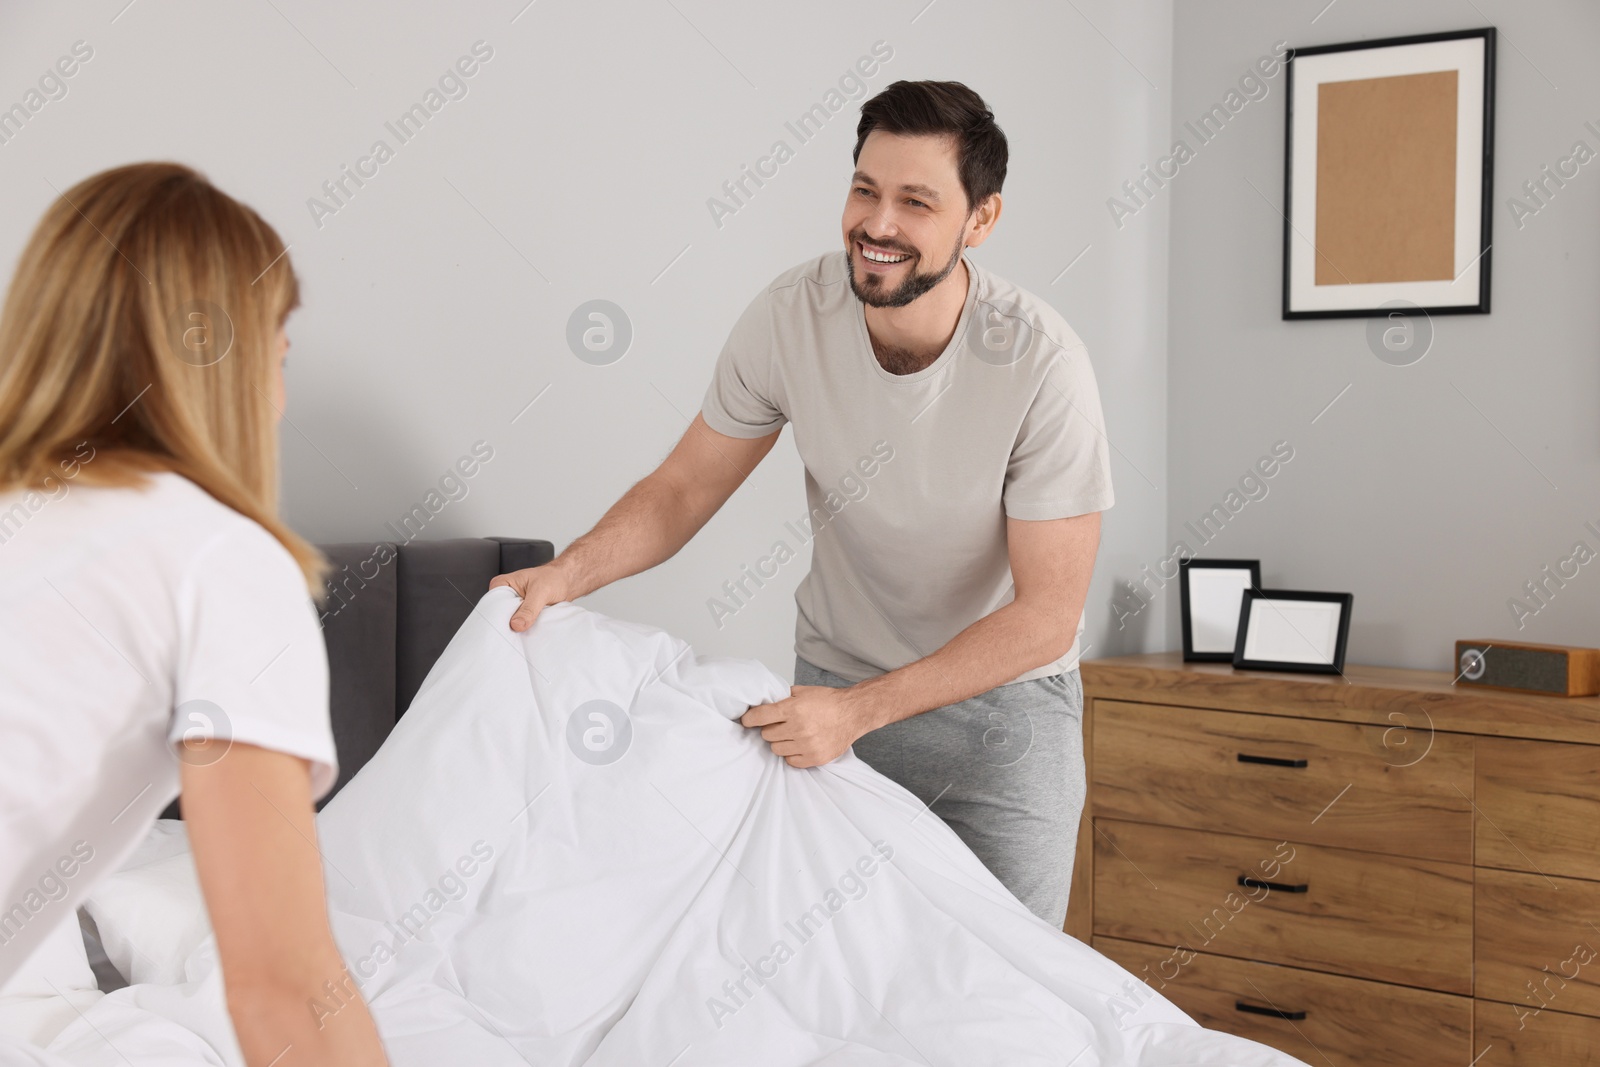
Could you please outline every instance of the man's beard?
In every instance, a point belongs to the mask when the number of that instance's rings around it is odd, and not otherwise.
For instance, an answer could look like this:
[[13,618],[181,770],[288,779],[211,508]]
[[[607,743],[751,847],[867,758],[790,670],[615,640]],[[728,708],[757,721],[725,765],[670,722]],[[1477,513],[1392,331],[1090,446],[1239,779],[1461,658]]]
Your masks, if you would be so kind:
[[880,307],[904,307],[936,286],[950,275],[960,260],[964,247],[964,237],[959,237],[948,261],[941,270],[934,273],[918,274],[913,267],[905,279],[896,289],[886,292],[881,285],[864,286],[858,281],[854,267],[854,255],[857,238],[853,236],[847,247],[850,266],[850,285],[856,297],[869,306]]

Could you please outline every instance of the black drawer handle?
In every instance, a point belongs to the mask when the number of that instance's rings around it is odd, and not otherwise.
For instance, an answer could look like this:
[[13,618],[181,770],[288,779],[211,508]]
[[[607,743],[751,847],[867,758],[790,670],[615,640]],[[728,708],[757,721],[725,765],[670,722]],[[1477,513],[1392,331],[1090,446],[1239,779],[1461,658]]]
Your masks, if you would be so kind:
[[1294,768],[1307,768],[1307,760],[1303,758],[1297,759],[1251,755],[1243,753],[1237,753],[1237,762]]
[[1254,1006],[1241,1001],[1237,1001],[1235,1007],[1238,1012],[1262,1015],[1292,1021],[1305,1020],[1307,1012],[1303,1011],[1284,1011],[1276,1009]]
[[1237,884],[1242,887],[1253,888],[1260,887],[1279,892],[1290,893],[1308,893],[1309,884],[1297,884],[1277,883],[1242,875],[1237,878]]

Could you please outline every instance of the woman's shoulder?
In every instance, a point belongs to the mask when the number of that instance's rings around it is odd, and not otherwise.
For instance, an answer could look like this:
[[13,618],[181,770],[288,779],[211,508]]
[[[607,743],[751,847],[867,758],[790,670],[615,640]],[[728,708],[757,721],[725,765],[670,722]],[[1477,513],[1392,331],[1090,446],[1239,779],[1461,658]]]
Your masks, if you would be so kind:
[[169,471],[151,475],[151,509],[159,517],[156,524],[162,535],[185,546],[184,557],[190,571],[223,572],[254,572],[264,569],[271,573],[282,572],[298,590],[304,587],[298,565],[285,547],[269,531],[253,519],[220,502],[199,485],[180,474]]
[[148,550],[180,560],[191,555],[203,542],[252,522],[205,493],[198,485],[176,473],[163,471],[142,473],[134,484],[95,484],[78,479],[52,478],[39,487],[16,487],[0,492],[0,537],[16,564],[26,557],[31,568],[48,567],[53,560],[70,567],[86,555],[102,558],[146,554]]
[[[298,567],[287,550],[263,526],[211,496],[202,486],[175,471],[146,472],[139,484],[123,486],[72,485],[38,510],[38,541],[56,545],[47,555],[80,556],[83,552],[117,558],[134,567],[140,559],[171,576],[261,570],[299,575]],[[294,582],[303,590],[303,579],[295,577]]]

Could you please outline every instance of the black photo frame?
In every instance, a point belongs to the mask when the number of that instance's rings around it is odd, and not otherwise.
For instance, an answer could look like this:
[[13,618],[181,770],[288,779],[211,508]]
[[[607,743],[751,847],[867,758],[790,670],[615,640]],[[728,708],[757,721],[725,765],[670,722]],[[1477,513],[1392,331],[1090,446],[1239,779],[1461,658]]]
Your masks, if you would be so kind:
[[[1347,645],[1354,594],[1296,590],[1264,590],[1256,588],[1244,592],[1235,649],[1232,658],[1234,668],[1292,672],[1342,674]],[[1328,642],[1295,626],[1281,610],[1267,611],[1267,606],[1277,607],[1290,602],[1311,602],[1337,605],[1338,612],[1330,637],[1332,646],[1326,659],[1318,654]],[[1298,645],[1302,639],[1309,648],[1308,658],[1270,658],[1262,649]],[[1278,630],[1277,634],[1263,636],[1255,627],[1270,626]],[[1281,634],[1284,626],[1294,633],[1293,638]]]
[[[1285,63],[1285,132],[1283,230],[1282,316],[1285,320],[1362,317],[1392,317],[1397,313],[1423,315],[1489,313],[1493,206],[1493,172],[1496,32],[1494,26],[1293,49]],[[1363,282],[1364,292],[1335,292],[1344,286],[1326,286],[1326,295],[1294,268],[1309,254],[1313,269],[1320,251],[1314,226],[1296,226],[1295,128],[1301,124],[1303,134],[1312,133],[1314,111],[1307,100],[1297,112],[1296,72],[1304,60],[1336,54],[1481,40],[1481,138],[1472,177],[1478,184],[1478,205],[1466,215],[1477,225],[1477,239],[1462,230],[1462,215],[1457,214],[1455,265],[1469,260],[1453,280]],[[1475,269],[1477,285],[1475,300],[1455,299],[1440,303],[1440,290],[1453,287]],[[1389,75],[1375,62],[1376,72],[1333,77],[1329,80],[1377,80],[1418,72],[1399,66]],[[1457,174],[1473,162],[1468,145],[1457,139]],[[1297,210],[1302,220],[1316,217],[1318,206],[1314,201]],[[1475,100],[1460,101],[1461,114],[1476,114]],[[1347,299],[1353,306],[1308,306],[1320,303],[1338,304]],[[1444,69],[1467,70],[1469,63]],[[1301,89],[1312,75],[1308,68]]]
[[1239,586],[1239,592],[1260,587],[1260,561],[1239,559],[1184,559],[1179,561],[1179,579],[1183,650],[1183,661],[1188,662],[1227,662],[1232,660],[1237,635],[1238,613],[1242,599],[1232,603],[1233,619],[1233,635],[1224,641],[1215,639],[1212,607],[1216,606],[1209,597],[1201,607],[1202,623],[1197,628],[1194,618],[1195,597],[1191,590],[1191,574],[1197,571],[1247,571],[1247,582]]

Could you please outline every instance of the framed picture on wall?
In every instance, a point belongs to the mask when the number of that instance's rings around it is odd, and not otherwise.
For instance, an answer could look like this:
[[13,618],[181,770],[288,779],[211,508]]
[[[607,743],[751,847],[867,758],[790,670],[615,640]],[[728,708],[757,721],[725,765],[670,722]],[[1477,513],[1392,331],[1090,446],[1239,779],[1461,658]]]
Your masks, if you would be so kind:
[[1235,649],[1232,658],[1234,668],[1342,674],[1354,594],[1305,591],[1251,589],[1244,592]]
[[1184,662],[1225,662],[1232,660],[1244,591],[1260,586],[1260,564],[1258,560],[1225,559],[1185,559],[1179,561],[1179,579]]
[[1437,313],[1489,313],[1495,48],[1496,32],[1493,27],[1296,49],[1286,64],[1286,108],[1283,306],[1284,319],[1386,316],[1398,311]]

